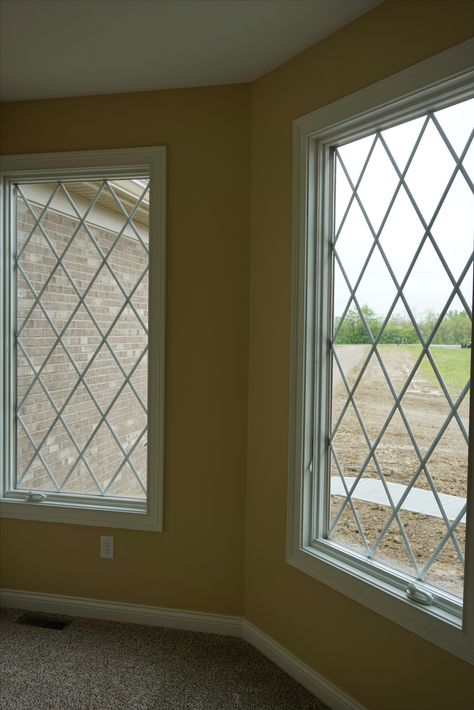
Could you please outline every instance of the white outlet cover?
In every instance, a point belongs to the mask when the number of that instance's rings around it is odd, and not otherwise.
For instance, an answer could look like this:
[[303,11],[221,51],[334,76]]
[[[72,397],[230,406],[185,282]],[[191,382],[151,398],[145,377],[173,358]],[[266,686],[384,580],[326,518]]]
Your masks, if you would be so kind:
[[101,536],[100,541],[100,552],[101,558],[108,559],[114,559],[114,538],[111,536]]

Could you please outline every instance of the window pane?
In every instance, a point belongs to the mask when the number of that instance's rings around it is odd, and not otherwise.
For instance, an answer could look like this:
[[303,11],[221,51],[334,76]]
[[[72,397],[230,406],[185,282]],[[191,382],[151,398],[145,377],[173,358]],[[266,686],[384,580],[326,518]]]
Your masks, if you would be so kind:
[[16,417],[17,445],[15,488],[22,490],[144,499],[146,495],[147,443],[148,248],[149,182],[145,175],[124,179],[19,183],[15,188],[16,210],[16,280],[17,284],[16,361]]
[[473,175],[469,175],[469,139],[473,126],[474,100],[469,100],[334,149],[335,197],[333,340],[331,346],[333,378],[330,444],[330,510],[327,536],[338,543],[453,594],[462,596],[464,559],[467,476],[474,214]]

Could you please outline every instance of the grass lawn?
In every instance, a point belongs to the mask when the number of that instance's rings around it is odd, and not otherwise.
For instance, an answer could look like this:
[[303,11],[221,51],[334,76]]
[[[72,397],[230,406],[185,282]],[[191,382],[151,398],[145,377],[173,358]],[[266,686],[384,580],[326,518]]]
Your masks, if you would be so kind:
[[[433,358],[448,389],[452,397],[457,397],[468,381],[470,376],[470,366],[471,350],[459,348],[448,348],[432,346],[430,350]],[[428,380],[434,383],[438,383],[436,376],[429,361],[425,355],[422,361],[420,369],[423,376]],[[421,347],[416,345],[405,345],[404,347],[413,354],[414,359],[418,357]]]

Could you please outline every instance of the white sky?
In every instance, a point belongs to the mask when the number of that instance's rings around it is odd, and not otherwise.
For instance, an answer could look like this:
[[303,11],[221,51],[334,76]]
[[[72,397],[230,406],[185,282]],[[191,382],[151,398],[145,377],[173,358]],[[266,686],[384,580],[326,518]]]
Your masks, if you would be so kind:
[[[474,195],[462,174],[458,173],[432,227],[432,232],[455,279],[459,277],[473,250],[474,228]],[[426,222],[430,221],[455,167],[455,162],[432,121],[430,120],[406,176],[406,182]],[[400,283],[424,234],[423,226],[403,186],[397,197],[381,235],[380,242]],[[428,310],[441,311],[452,290],[452,285],[430,241],[424,246],[404,291],[411,308],[418,315]],[[397,175],[381,143],[378,140],[358,190],[359,196],[375,230],[379,229],[398,182]],[[354,199],[337,242],[336,249],[353,288],[374,240],[360,208]],[[356,293],[360,305],[368,304],[378,315],[386,315],[395,295],[395,287],[377,247]],[[474,99],[435,112],[436,116],[458,156],[462,154],[474,125]],[[420,118],[386,130],[382,134],[399,167],[403,171],[425,119]],[[339,152],[353,183],[357,181],[373,141],[373,135],[340,147]],[[339,227],[352,192],[342,169],[338,164],[336,175],[336,232]],[[341,315],[349,298],[349,291],[336,263],[335,278],[335,315]],[[462,164],[474,181],[474,140]],[[462,284],[462,291],[468,303],[472,302],[472,266]],[[461,311],[462,305],[456,296],[449,308]],[[394,313],[404,313],[404,305],[398,305]]]

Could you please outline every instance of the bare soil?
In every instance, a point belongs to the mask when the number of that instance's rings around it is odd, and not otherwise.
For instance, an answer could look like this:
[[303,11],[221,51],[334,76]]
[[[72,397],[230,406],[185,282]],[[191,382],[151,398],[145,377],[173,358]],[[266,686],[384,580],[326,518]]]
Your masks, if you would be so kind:
[[[377,469],[377,462],[387,481],[408,485],[421,464],[400,411],[396,411],[383,435],[379,437],[382,424],[393,409],[394,399],[378,361],[373,356],[355,392],[355,404],[366,429],[366,434],[372,444],[379,439],[375,455],[366,467],[363,477],[380,479]],[[413,558],[420,573],[448,529],[443,519],[402,510],[399,515],[401,526],[394,520],[373,557],[418,577]],[[429,476],[438,492],[466,498],[467,484],[467,445],[458,422],[452,419],[442,438],[428,459],[426,470],[421,471],[414,484],[416,488],[430,489]],[[421,456],[428,451],[450,411],[446,398],[440,388],[417,373],[400,402]],[[364,465],[369,449],[354,407],[350,404],[339,426],[333,442],[340,467],[345,476],[357,476]],[[459,522],[453,537],[449,538],[425,578],[426,582],[462,596],[463,570],[459,555],[464,554],[465,525]],[[414,354],[402,346],[381,346],[381,355],[396,394],[400,392],[415,362]],[[389,517],[391,508],[354,499],[353,503],[369,547],[374,543]],[[365,550],[352,508],[347,505],[332,534],[332,539],[361,551]],[[336,348],[348,385],[352,387],[370,348],[365,345],[347,345]],[[347,390],[336,366],[333,375],[333,428],[347,400]],[[468,431],[468,401],[466,397],[459,409],[460,420]],[[343,499],[338,496],[331,496],[331,521],[337,515]],[[409,542],[413,555],[412,559],[403,540],[404,534]],[[331,475],[338,476],[337,465],[332,460]]]

